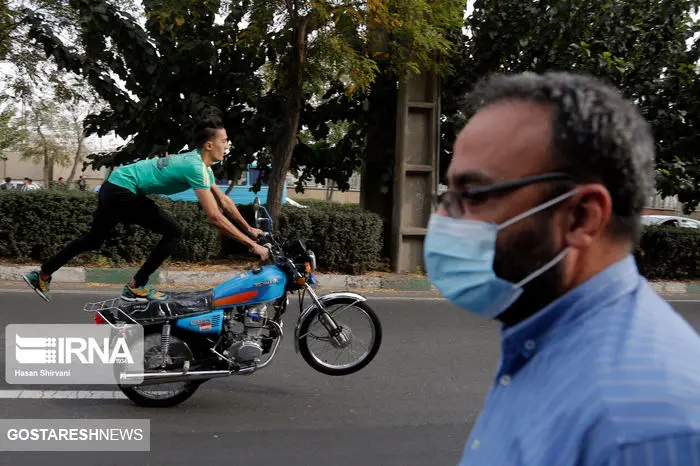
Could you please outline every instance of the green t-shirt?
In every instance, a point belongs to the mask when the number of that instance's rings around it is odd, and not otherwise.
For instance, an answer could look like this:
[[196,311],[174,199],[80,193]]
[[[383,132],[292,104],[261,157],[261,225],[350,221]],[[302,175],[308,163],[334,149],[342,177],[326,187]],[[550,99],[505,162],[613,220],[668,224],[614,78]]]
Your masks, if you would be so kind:
[[204,164],[199,151],[195,149],[189,152],[144,160],[116,168],[109,177],[108,181],[131,191],[136,194],[176,194],[190,189],[210,189],[211,185],[215,183],[215,178],[211,168]]

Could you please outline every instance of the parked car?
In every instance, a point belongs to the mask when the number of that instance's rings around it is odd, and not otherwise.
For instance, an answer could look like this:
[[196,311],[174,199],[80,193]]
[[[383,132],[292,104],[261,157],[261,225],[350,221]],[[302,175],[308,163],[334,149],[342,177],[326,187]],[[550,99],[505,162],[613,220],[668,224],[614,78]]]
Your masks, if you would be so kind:
[[[14,180],[10,181],[10,189],[13,190],[19,191],[23,191],[27,190],[23,180]],[[32,183],[32,187],[27,189],[31,190],[35,190],[40,189],[42,188],[41,184],[33,181]],[[5,184],[4,180],[0,184]]]
[[700,221],[686,217],[678,216],[656,215],[646,215],[642,216],[642,225],[649,226],[669,226],[685,228],[693,228],[697,229],[700,228]]

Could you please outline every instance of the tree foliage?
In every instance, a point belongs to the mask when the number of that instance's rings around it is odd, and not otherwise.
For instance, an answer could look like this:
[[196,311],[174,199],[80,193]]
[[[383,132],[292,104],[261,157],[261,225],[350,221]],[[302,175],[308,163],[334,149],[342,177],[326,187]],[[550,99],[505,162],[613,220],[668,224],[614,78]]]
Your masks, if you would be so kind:
[[[364,54],[371,57],[376,64],[370,87],[356,85],[348,87],[341,79],[331,79],[323,94],[305,104],[302,114],[302,124],[308,128],[316,143],[312,145],[297,144],[291,166],[298,174],[298,191],[305,181],[323,182],[326,178],[335,181],[341,190],[347,190],[349,177],[361,168],[369,155],[366,145],[371,144],[371,133],[387,127],[387,112],[392,123],[395,115],[396,93],[399,77],[416,73],[424,69],[447,75],[455,71],[450,60],[455,50],[449,32],[460,27],[466,4],[464,0],[446,0],[438,1],[412,0],[408,1],[384,0],[366,2],[365,19],[362,39]],[[331,126],[327,122],[341,123],[346,130],[343,139],[333,141],[327,139]],[[391,181],[393,164],[387,161],[380,176],[387,185]]]
[[95,134],[102,136],[112,132],[128,142],[116,152],[89,155],[93,168],[116,165],[151,156],[178,152],[191,142],[192,130],[197,119],[217,113],[225,120],[235,155],[252,155],[257,148],[251,145],[245,133],[254,114],[253,107],[261,85],[253,73],[263,62],[254,49],[238,47],[241,10],[233,8],[222,24],[215,24],[216,6],[211,2],[189,2],[187,19],[171,10],[171,3],[149,0],[143,2],[146,19],[145,28],[141,27],[135,17],[110,4],[97,0],[71,0],[70,4],[77,12],[81,26],[80,44],[84,51],[64,43],[40,15],[28,14],[32,27],[31,34],[61,68],[83,76],[110,108],[99,113],[90,115],[86,122],[87,135]]
[[10,95],[27,97],[32,94],[44,91],[36,89],[49,82],[59,83],[64,76],[57,72],[57,68],[46,57],[41,48],[31,41],[27,34],[29,29],[26,19],[26,10],[41,13],[47,26],[57,31],[66,40],[71,40],[75,34],[77,23],[77,18],[67,4],[67,0],[12,0],[0,2],[0,58],[5,66],[0,71],[4,91],[9,91]]
[[587,73],[604,78],[621,89],[626,97],[638,103],[643,113],[653,126],[658,142],[659,187],[664,195],[677,195],[692,208],[700,201],[700,172],[697,168],[695,149],[698,145],[696,127],[700,123],[697,102],[699,83],[695,66],[698,61],[698,42],[692,38],[698,29],[691,16],[700,3],[695,0],[662,0],[651,2],[644,0],[588,0],[584,1],[544,0],[533,2],[510,0],[490,1],[478,0],[467,22],[468,34],[462,36],[452,65],[462,71],[444,80],[442,102],[443,109],[441,166],[442,176],[448,164],[455,135],[469,115],[460,113],[459,101],[479,79],[492,73],[562,70]]
[[26,136],[19,147],[20,155],[23,159],[31,160],[43,166],[43,180],[47,187],[54,179],[54,168],[58,166],[68,166],[74,159],[76,151],[74,135],[70,132],[71,120],[75,115],[67,114],[60,102],[50,100],[34,99],[26,103],[27,114],[24,127]]
[[0,158],[3,158],[3,152],[15,145],[26,136],[26,132],[20,118],[17,114],[17,111],[12,103],[3,98],[0,98]]
[[[66,0],[12,0],[0,3],[0,57],[4,65],[0,70],[1,87],[0,96],[7,104],[7,110],[17,113],[21,106],[22,115],[12,120],[10,128],[13,132],[12,145],[19,149],[22,156],[44,166],[44,181],[47,185],[52,181],[54,165],[63,165],[73,160],[74,166],[68,181],[73,179],[81,162],[84,136],[83,123],[86,107],[95,112],[103,105],[89,86],[77,75],[62,73],[46,55],[42,47],[30,39],[27,12],[41,15],[45,25],[55,31],[66,42],[74,42],[79,28],[78,17]],[[132,0],[116,0],[124,8],[129,9]]]
[[[87,133],[102,135],[112,131],[129,142],[114,153],[90,155],[93,167],[119,164],[146,157],[177,152],[189,142],[193,121],[211,112],[222,115],[233,144],[225,168],[229,175],[257,157],[270,186],[270,210],[274,218],[278,214],[284,180],[290,167],[302,167],[291,159],[296,152],[304,163],[305,176],[320,176],[324,166],[342,168],[326,177],[343,179],[357,164],[358,131],[350,125],[349,138],[336,144],[323,143],[326,122],[349,120],[335,112],[338,101],[357,107],[375,79],[383,62],[392,72],[403,73],[426,67],[448,69],[450,44],[444,40],[445,30],[459,23],[466,0],[376,0],[366,1],[298,0],[172,0],[144,0],[145,28],[114,4],[96,0],[69,0],[80,24],[78,47],[67,44],[41,14],[27,12],[32,37],[60,67],[84,77],[111,108],[88,118]],[[299,130],[308,124],[317,144],[297,146]],[[332,119],[316,118],[316,111]],[[341,152],[351,147],[350,156]],[[244,18],[248,26],[240,27]]]

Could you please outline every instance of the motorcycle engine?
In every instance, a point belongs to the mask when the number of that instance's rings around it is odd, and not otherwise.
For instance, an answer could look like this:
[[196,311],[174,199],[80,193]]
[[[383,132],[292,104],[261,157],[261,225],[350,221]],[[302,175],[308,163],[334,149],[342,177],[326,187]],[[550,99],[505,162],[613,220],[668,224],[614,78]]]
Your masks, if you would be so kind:
[[267,315],[267,306],[264,304],[244,308],[242,312],[242,318],[244,330],[243,334],[234,334],[236,340],[232,343],[227,352],[228,356],[238,362],[250,362],[257,361],[261,358],[263,351],[260,341],[262,332],[265,327]]

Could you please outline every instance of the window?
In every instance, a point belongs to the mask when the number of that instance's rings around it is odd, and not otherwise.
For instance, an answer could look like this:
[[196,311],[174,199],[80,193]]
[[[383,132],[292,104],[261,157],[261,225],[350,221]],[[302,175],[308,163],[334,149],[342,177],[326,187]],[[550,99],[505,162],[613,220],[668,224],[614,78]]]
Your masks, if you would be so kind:
[[[251,168],[250,170],[249,168],[250,178],[250,186],[256,185],[255,184],[260,177],[260,170],[256,168]],[[265,181],[261,181],[261,186],[267,186],[267,184]]]
[[[247,174],[244,170],[240,175],[234,184],[234,186],[245,186],[246,184],[247,178]],[[224,185],[228,187],[230,180],[226,178],[216,178],[216,184],[220,185]]]

